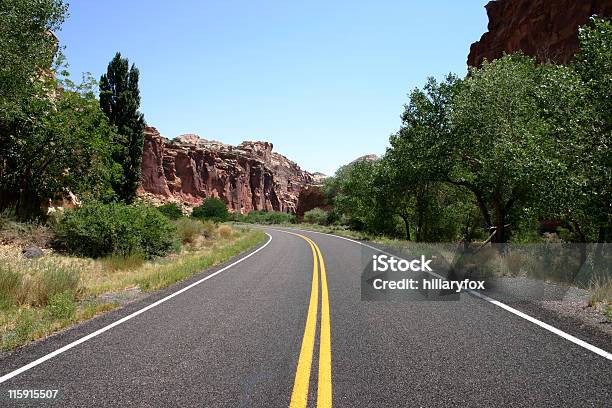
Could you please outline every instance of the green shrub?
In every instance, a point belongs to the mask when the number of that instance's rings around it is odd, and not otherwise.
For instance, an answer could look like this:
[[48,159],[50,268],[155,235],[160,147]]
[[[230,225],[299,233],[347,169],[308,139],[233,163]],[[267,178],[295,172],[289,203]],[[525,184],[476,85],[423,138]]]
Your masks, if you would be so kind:
[[176,220],[180,219],[183,215],[182,211],[178,204],[174,203],[168,203],[157,207],[158,212],[159,211],[168,218],[172,220]]
[[235,221],[240,222],[260,224],[289,224],[297,222],[296,215],[287,213],[272,211],[252,211],[246,215],[236,214],[238,213],[232,214],[232,219]]
[[113,254],[126,256],[132,254],[142,254],[147,258],[166,255],[178,248],[178,241],[175,227],[172,222],[153,207],[142,205],[128,205],[121,203],[104,204],[97,202],[90,202],[80,207],[72,210],[67,210],[56,226],[56,246],[66,250],[72,254],[97,258]]
[[314,208],[304,213],[304,221],[307,223],[313,224],[326,225],[328,216],[327,212],[319,208]]
[[53,318],[60,319],[71,319],[75,315],[76,309],[76,305],[74,301],[73,295],[69,292],[62,292],[60,293],[56,293],[50,296],[46,309]]
[[192,213],[192,217],[206,219],[210,219],[219,221],[223,221],[227,220],[229,214],[226,205],[223,201],[218,198],[212,197],[205,199],[202,205],[195,208]]
[[238,222],[247,222],[246,218],[247,216],[237,212],[233,212],[229,214],[228,219],[228,220]]
[[174,222],[177,229],[178,235],[183,243],[193,243],[200,236],[204,235],[204,225],[200,220],[196,220],[187,218],[182,218]]

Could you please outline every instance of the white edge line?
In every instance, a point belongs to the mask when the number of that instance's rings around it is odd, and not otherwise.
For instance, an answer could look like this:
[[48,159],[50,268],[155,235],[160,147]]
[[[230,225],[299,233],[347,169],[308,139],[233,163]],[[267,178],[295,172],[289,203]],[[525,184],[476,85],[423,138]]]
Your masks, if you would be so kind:
[[[483,300],[501,308],[532,323],[565,339],[592,352],[612,361],[612,353],[607,352],[580,339],[552,326],[507,305],[499,301],[472,290],[468,290],[469,293]],[[399,259],[403,259],[403,258],[367,244],[348,238],[337,235],[315,231],[304,230],[293,228],[291,228],[299,231],[315,233],[334,237],[346,240],[358,244]],[[439,278],[446,279],[442,276],[433,272],[427,272],[430,274]]]
[[52,358],[113,328],[151,309],[190,289],[230,268],[254,255],[265,248],[272,240],[272,236],[266,233],[268,240],[264,245],[243,257],[215,272],[177,291],[139,310],[91,333],[50,353],[45,355],[34,361],[1,377],[0,378],[0,384]]

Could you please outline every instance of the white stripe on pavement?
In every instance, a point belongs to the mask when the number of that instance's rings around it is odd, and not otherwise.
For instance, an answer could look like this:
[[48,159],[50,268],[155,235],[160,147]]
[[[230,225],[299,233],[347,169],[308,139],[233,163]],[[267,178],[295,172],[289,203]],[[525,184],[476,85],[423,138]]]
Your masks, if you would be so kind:
[[[612,354],[602,349],[592,345],[580,339],[552,326],[507,305],[501,302],[472,290],[468,290],[469,293],[485,301],[503,309],[532,323],[569,341],[592,352],[612,361]],[[326,235],[346,240],[358,244],[402,260],[403,258],[367,244],[348,238],[337,235],[320,232],[316,231],[302,230],[295,228],[290,228],[292,229],[305,232],[310,232],[318,234]],[[433,272],[427,272],[439,278],[447,279]]]
[[56,350],[28,364],[5,375],[0,378],[0,384],[56,356],[109,330],[147,311],[188,290],[217,275],[254,255],[265,248],[272,240],[272,236],[266,233],[268,240],[265,244],[254,251],[217,271],[179,290],[141,309],[112,323],[85,336]]

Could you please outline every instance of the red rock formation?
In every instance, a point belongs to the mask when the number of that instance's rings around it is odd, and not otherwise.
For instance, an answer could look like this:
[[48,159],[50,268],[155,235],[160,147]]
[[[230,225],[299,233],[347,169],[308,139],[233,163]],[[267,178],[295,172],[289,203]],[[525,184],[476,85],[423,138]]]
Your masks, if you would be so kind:
[[298,205],[296,211],[297,216],[300,221],[303,219],[304,213],[315,208],[320,208],[326,211],[330,211],[332,208],[332,206],[326,203],[325,197],[320,187],[321,186],[314,185],[310,186],[307,186],[301,190],[298,201]]
[[578,50],[578,27],[587,23],[592,15],[607,17],[612,16],[612,0],[498,0],[490,1],[485,7],[489,18],[488,32],[483,35],[479,41],[471,45],[468,61],[468,66],[480,66],[484,58],[491,60],[501,57],[503,52],[511,53],[521,50],[526,54],[535,57],[542,62],[549,61],[562,64],[567,64]]
[[145,141],[143,154],[141,195],[158,202],[180,202],[192,206],[198,205],[207,197],[217,197],[226,202],[230,210],[245,213],[254,210],[278,211],[295,213],[301,188],[314,183],[315,179],[310,173],[301,170],[297,164],[274,151],[272,143],[246,141],[237,146],[230,146],[219,142],[202,139],[195,135],[183,135],[172,140],[164,139],[154,127],[146,127],[145,132]]

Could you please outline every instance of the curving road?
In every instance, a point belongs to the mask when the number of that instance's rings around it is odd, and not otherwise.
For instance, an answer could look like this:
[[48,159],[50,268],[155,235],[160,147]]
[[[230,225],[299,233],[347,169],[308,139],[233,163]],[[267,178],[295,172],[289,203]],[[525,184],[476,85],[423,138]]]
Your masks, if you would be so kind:
[[[0,406],[119,407],[313,407],[398,407],[501,406],[601,407],[612,405],[612,361],[491,303],[463,293],[459,301],[439,302],[361,301],[360,275],[376,250],[345,239],[322,234],[264,228],[272,239],[247,257],[240,256],[232,266],[224,265],[141,300],[0,359]],[[9,390],[58,390],[56,399],[9,399]],[[612,346],[599,340],[598,346],[609,353]]]

